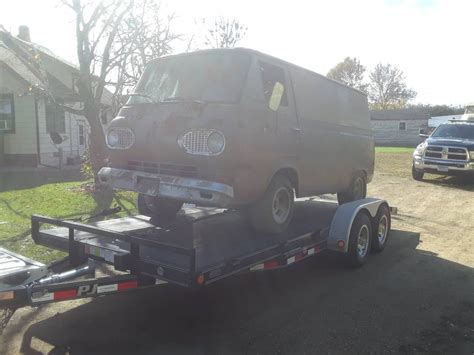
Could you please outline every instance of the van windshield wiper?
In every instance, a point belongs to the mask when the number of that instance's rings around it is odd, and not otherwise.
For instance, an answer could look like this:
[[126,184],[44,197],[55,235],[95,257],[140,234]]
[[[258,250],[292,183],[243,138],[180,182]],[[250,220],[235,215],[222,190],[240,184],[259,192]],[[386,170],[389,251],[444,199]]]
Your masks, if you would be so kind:
[[154,100],[152,96],[148,95],[149,94],[134,92],[136,93],[130,93],[126,95],[129,96],[135,96],[147,98],[150,102],[155,103],[157,102]]
[[163,102],[190,102],[200,104],[205,104],[205,101],[200,100],[198,99],[183,97],[170,97],[163,99],[162,103]]

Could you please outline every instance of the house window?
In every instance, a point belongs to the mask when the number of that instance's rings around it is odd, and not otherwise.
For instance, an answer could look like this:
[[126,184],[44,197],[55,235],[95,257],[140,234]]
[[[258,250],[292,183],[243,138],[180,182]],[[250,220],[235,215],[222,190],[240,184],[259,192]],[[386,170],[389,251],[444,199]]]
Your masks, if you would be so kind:
[[46,127],[47,133],[55,132],[60,133],[65,133],[65,112],[63,108],[56,103],[52,102],[46,102],[46,106],[45,110],[46,116]]
[[14,98],[13,94],[0,94],[0,131],[9,132],[14,132],[15,128],[15,119],[14,102]]
[[78,126],[79,138],[79,144],[80,146],[84,146],[85,144],[84,125],[83,124],[79,124]]
[[260,61],[259,64],[262,77],[262,80],[264,95],[266,102],[270,104],[270,101],[276,84],[279,83],[283,86],[283,93],[281,97],[280,106],[288,107],[288,102],[286,92],[286,85],[285,74],[284,70],[280,67]]
[[402,131],[406,131],[406,122],[399,122],[399,130]]

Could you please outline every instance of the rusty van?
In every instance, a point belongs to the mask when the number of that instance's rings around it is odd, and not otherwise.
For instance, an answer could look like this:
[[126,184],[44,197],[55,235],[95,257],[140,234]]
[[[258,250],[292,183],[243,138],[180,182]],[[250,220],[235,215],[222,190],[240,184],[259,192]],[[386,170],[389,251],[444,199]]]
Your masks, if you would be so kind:
[[271,233],[279,233],[285,230],[292,218],[295,197],[304,197],[336,192],[340,204],[366,197],[366,184],[371,181],[374,169],[374,139],[370,128],[368,105],[366,94],[303,68],[253,50],[236,48],[232,49],[215,49],[162,57],[149,63],[129,100],[111,123],[106,133],[106,141],[109,151],[109,164],[98,172],[100,181],[114,188],[138,192],[138,210],[144,215],[169,218],[174,216],[186,202],[196,205],[238,209],[248,216],[255,229]]

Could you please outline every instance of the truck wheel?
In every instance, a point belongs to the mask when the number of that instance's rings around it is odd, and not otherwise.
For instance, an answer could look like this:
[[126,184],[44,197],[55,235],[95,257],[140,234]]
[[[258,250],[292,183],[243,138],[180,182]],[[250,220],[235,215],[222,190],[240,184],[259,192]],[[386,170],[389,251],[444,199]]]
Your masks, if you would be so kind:
[[250,208],[250,219],[251,223],[256,230],[273,234],[278,234],[284,232],[288,226],[292,218],[294,205],[294,188],[290,180],[285,175],[276,175],[273,179],[267,189],[263,198]]
[[355,218],[351,228],[349,239],[348,251],[346,257],[346,262],[349,266],[354,267],[359,267],[363,265],[366,261],[369,255],[371,242],[372,228],[371,221],[367,214],[363,212],[359,212]]
[[340,205],[357,200],[364,199],[366,196],[367,188],[367,184],[365,176],[363,173],[357,173],[353,178],[349,187],[346,191],[341,192],[337,193],[337,198]]
[[413,179],[418,181],[422,181],[424,175],[424,171],[423,170],[419,170],[415,169],[414,165],[412,165],[412,175]]
[[150,217],[163,218],[167,219],[174,218],[177,213],[181,208],[184,202],[180,201],[167,198],[150,196],[139,193],[137,201],[137,208],[140,214],[145,215]]
[[390,212],[389,208],[385,205],[381,205],[375,217],[374,222],[372,239],[371,244],[371,251],[375,253],[381,252],[385,247],[387,243],[389,236],[391,225],[391,221]]

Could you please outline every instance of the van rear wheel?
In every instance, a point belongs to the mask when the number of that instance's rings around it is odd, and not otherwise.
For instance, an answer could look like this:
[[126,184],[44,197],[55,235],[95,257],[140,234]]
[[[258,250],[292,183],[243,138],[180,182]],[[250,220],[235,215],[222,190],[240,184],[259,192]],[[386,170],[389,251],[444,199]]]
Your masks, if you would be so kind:
[[163,197],[157,197],[140,194],[139,193],[137,201],[137,208],[140,214],[145,215],[150,217],[163,218],[169,219],[174,218],[178,211],[182,208],[183,202]]
[[267,189],[263,198],[253,205],[250,209],[250,219],[253,226],[256,230],[273,234],[280,234],[286,230],[293,216],[294,202],[294,188],[289,178],[283,175],[276,175],[273,179]]
[[363,173],[358,173],[354,175],[354,176],[348,189],[342,192],[337,193],[337,198],[340,205],[357,200],[363,199],[366,197],[367,189],[367,184],[365,176]]

